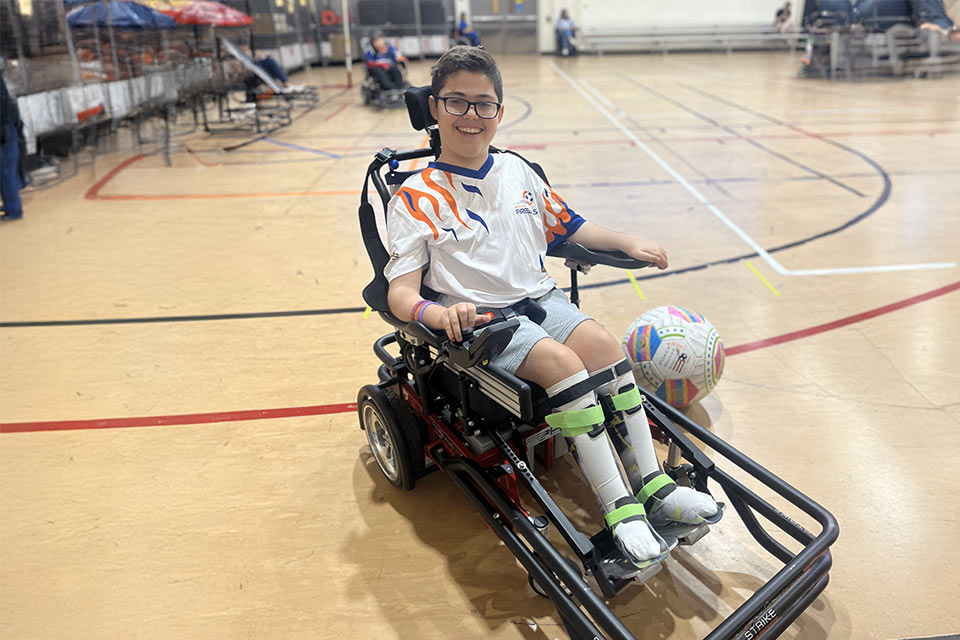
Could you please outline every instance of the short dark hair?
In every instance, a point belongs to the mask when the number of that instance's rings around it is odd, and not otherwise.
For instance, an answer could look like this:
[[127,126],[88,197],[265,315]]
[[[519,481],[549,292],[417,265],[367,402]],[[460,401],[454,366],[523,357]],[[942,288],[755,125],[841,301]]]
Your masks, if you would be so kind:
[[502,102],[503,96],[501,75],[494,59],[487,51],[479,47],[467,46],[456,46],[445,52],[431,69],[432,82],[431,89],[433,95],[439,95],[449,77],[461,71],[467,71],[481,73],[487,77],[493,85],[498,101]]

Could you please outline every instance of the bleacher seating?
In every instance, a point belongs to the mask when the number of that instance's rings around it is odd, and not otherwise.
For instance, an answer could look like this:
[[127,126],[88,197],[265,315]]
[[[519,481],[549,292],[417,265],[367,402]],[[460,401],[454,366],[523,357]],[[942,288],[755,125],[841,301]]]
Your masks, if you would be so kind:
[[652,51],[664,53],[680,50],[721,50],[728,51],[750,49],[795,49],[802,38],[801,33],[780,33],[770,24],[745,24],[741,25],[719,25],[699,27],[664,27],[616,29],[583,28],[576,38],[581,51],[601,54],[608,52],[645,52]]

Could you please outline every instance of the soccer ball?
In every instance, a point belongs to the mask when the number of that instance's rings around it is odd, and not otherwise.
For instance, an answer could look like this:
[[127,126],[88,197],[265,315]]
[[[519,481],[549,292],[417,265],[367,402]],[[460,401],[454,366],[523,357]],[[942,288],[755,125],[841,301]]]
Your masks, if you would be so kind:
[[675,407],[684,407],[705,397],[716,385],[722,374],[725,358],[723,343],[715,327],[702,315],[676,306],[661,306],[641,314],[629,327],[622,341],[622,345],[632,365],[634,376],[638,385],[648,390]]

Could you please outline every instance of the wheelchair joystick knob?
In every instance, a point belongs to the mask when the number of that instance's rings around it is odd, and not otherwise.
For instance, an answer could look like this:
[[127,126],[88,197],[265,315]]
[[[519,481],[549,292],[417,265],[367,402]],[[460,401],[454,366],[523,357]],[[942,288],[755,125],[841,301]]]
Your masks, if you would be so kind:
[[389,166],[391,170],[395,170],[398,169],[399,165],[399,161],[398,160],[394,158],[389,161]]

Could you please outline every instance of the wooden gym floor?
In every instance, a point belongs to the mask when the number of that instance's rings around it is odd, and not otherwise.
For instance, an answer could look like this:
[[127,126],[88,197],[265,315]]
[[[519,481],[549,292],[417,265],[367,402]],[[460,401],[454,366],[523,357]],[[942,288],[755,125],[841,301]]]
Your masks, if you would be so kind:
[[[374,463],[352,406],[360,386],[377,380],[372,343],[388,326],[364,311],[359,292],[372,275],[357,229],[356,206],[365,166],[379,147],[414,148],[424,144],[402,110],[375,111],[362,105],[358,88],[342,90],[343,70],[332,68],[296,75],[293,82],[321,84],[322,105],[268,138],[225,153],[248,138],[187,132],[193,120],[182,114],[169,168],[153,146],[120,145],[54,188],[25,194],[25,219],[0,227],[0,406],[0,635],[5,639],[100,638],[564,638],[550,603],[531,593],[517,564],[442,474],[430,475],[408,494],[389,486]],[[829,587],[786,635],[794,639],[904,638],[960,631],[958,457],[960,450],[960,280],[960,237],[960,84],[957,78],[836,83],[796,79],[797,58],[781,53],[718,55],[503,58],[506,115],[496,142],[544,164],[557,191],[588,219],[654,237],[666,246],[672,266],[666,274],[638,272],[636,289],[621,272],[599,267],[587,277],[582,306],[618,336],[645,308],[674,303],[703,313],[718,327],[730,356],[719,388],[689,414],[832,511],[842,525]],[[778,568],[731,512],[700,544],[677,550],[653,581],[622,593],[614,607],[640,639],[704,636]],[[542,480],[581,521],[597,527],[594,502],[565,458]],[[411,80],[426,84],[429,64],[412,64]],[[813,531],[816,523],[787,512]]]

